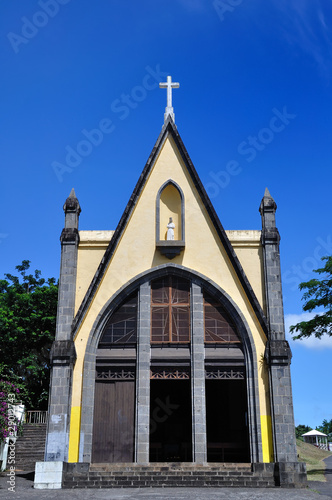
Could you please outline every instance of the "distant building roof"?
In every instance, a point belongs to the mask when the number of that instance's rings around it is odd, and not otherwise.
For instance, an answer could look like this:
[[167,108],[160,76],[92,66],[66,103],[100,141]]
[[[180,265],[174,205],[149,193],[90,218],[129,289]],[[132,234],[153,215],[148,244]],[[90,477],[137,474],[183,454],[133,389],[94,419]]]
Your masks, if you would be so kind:
[[327,435],[317,430],[312,430],[304,434],[302,434],[302,438],[304,436],[323,436],[327,437]]

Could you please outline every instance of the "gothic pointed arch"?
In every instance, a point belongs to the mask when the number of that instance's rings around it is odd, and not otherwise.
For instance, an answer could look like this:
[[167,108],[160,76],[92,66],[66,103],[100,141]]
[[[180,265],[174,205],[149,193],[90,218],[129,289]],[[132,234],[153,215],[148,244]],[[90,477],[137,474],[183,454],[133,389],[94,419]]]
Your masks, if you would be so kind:
[[[202,290],[208,299],[217,301],[221,308],[226,311],[231,325],[241,344],[245,365],[246,391],[247,395],[250,448],[250,462],[258,462],[262,460],[262,442],[259,412],[258,379],[258,370],[255,343],[250,329],[240,309],[228,294],[219,286],[210,279],[199,273],[177,264],[164,264],[142,273],[131,280],[109,299],[100,312],[91,329],[85,352],[83,371],[82,409],[81,431],[80,440],[80,461],[87,462],[91,461],[95,388],[96,359],[98,346],[106,327],[112,316],[119,308],[126,298],[136,292],[138,293],[138,303],[142,305],[146,299],[149,303],[145,313],[143,307],[139,307],[137,338],[140,343],[140,329],[150,325],[151,318],[150,285],[151,281],[169,276],[176,276],[186,279],[191,282],[194,287]],[[227,339],[236,340],[234,336]]]
[[185,204],[184,195],[179,185],[171,179],[168,179],[160,188],[157,194],[156,201],[156,242],[166,240],[166,230],[168,219],[168,217],[172,217],[175,225],[174,236],[174,240],[180,240],[185,241]]

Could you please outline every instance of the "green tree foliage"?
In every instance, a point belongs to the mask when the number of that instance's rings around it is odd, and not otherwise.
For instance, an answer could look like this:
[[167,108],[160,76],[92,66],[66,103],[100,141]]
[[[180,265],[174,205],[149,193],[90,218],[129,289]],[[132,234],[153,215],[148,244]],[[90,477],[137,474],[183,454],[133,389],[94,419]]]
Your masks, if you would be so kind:
[[332,438],[332,418],[329,422],[325,419],[324,419],[321,426],[317,427],[317,431],[318,430],[323,433],[328,435],[328,436]]
[[1,334],[0,355],[0,378],[15,384],[20,390],[24,404],[31,409],[46,409],[49,386],[49,374],[50,370],[49,359],[50,348],[54,339],[57,301],[58,286],[54,278],[45,279],[41,278],[41,271],[37,270],[32,274],[27,274],[30,267],[30,261],[24,260],[21,265],[15,266],[20,276],[15,276],[11,274],[5,274],[5,280],[0,280],[0,330]]
[[298,425],[295,429],[296,437],[297,439],[301,439],[303,441],[302,435],[312,430],[312,428],[308,426],[304,425]]
[[306,302],[302,310],[310,312],[318,308],[322,308],[325,312],[320,314],[316,314],[311,320],[301,322],[290,327],[290,333],[300,332],[292,339],[301,339],[309,337],[313,335],[318,338],[325,334],[332,336],[332,256],[321,258],[326,261],[325,267],[313,271],[323,276],[322,277],[301,283],[299,286],[300,290],[306,290],[302,298]]

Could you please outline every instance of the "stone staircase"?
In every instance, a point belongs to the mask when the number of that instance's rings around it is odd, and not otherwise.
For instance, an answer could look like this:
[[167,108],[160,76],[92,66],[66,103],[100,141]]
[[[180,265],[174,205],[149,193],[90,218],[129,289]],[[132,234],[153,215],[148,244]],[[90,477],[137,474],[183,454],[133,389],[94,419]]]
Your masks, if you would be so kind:
[[46,423],[42,424],[23,424],[23,434],[16,440],[15,453],[15,465],[17,471],[25,471],[27,472],[35,470],[35,462],[44,460],[44,456],[46,436]]
[[275,487],[275,482],[272,464],[245,464],[217,463],[204,466],[185,463],[156,463],[143,466],[136,464],[82,464],[66,464],[63,480],[63,488],[129,488],[152,487],[243,487],[266,488]]

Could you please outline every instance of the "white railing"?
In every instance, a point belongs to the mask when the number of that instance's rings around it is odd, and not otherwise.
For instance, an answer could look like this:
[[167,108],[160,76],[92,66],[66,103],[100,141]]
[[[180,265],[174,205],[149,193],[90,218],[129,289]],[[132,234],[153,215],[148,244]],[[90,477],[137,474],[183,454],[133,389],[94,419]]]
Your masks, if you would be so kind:
[[48,412],[47,411],[33,410],[29,410],[31,411],[26,411],[24,417],[24,422],[22,423],[31,424],[43,424],[47,422],[47,416]]

